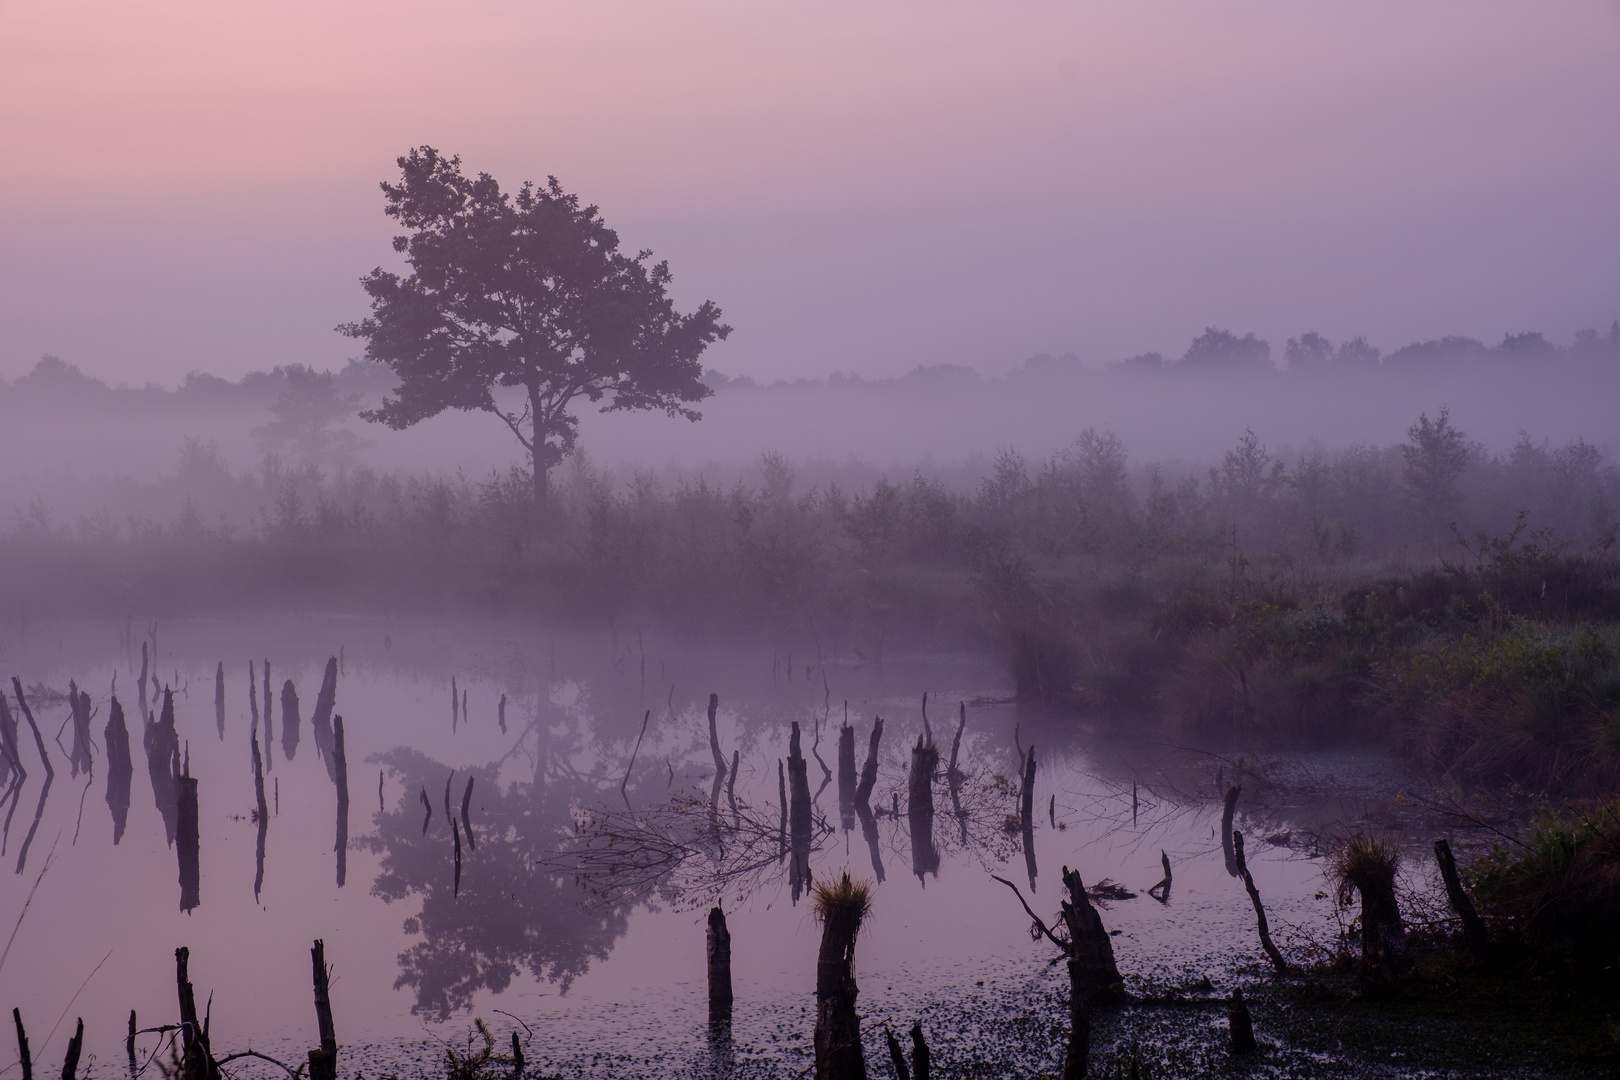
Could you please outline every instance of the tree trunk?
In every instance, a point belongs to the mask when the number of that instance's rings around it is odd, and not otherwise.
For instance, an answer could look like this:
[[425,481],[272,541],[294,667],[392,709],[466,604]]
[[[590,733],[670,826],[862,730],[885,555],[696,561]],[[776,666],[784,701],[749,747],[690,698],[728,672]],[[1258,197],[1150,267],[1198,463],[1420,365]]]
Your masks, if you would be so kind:
[[541,461],[541,444],[537,438],[535,444],[536,448],[532,458],[532,475],[535,529],[537,534],[544,534],[549,530],[551,523],[551,515],[549,501],[549,467]]
[[858,989],[853,970],[853,952],[866,908],[865,886],[851,887],[846,873],[842,882],[818,896],[823,933],[818,956],[816,993],[817,1009],[814,1038],[816,1080],[867,1080],[856,1005]]

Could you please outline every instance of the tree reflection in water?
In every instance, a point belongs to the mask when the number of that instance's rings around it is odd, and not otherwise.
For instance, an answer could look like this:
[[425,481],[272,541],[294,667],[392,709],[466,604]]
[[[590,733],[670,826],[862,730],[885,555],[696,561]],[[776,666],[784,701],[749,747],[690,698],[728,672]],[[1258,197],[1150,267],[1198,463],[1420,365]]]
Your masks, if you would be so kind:
[[[441,1021],[469,1007],[478,991],[503,992],[524,970],[537,980],[555,982],[564,990],[595,961],[607,958],[638,903],[658,902],[689,909],[785,885],[790,869],[786,815],[773,803],[754,804],[739,792],[733,812],[694,791],[668,790],[661,770],[649,768],[629,782],[633,806],[661,798],[661,806],[635,811],[613,811],[623,780],[599,757],[585,774],[570,765],[584,733],[548,731],[538,748],[534,723],[509,754],[482,767],[456,769],[456,779],[475,782],[471,821],[478,844],[465,846],[459,896],[455,886],[455,846],[451,822],[432,812],[424,832],[420,794],[442,788],[452,769],[416,750],[399,748],[375,758],[401,781],[399,803],[378,817],[374,835],[356,840],[382,857],[372,893],[389,902],[420,895],[421,913],[405,920],[405,931],[419,939],[402,953],[396,987],[415,991],[413,1011]],[[928,816],[929,849],[948,855],[972,855],[986,866],[1001,865],[1020,850],[1015,826],[1018,786],[992,771],[964,769],[953,774],[950,812]],[[921,817],[880,807],[875,816],[865,799],[855,798],[855,812],[875,866],[880,866],[880,818],[889,817],[889,845],[898,853],[922,839],[914,831]],[[836,836],[836,826],[817,810],[809,810],[806,862]],[[533,777],[501,783],[503,766],[535,748]],[[882,787],[896,797],[907,785],[904,773],[887,775]],[[677,759],[668,768],[669,778],[693,764]]]
[[465,850],[460,895],[455,895],[451,822],[434,819],[424,834],[415,792],[441,784],[451,769],[414,750],[401,748],[379,756],[378,760],[404,782],[403,795],[394,810],[378,815],[376,834],[358,841],[382,856],[373,894],[389,902],[420,894],[421,913],[404,921],[406,933],[423,937],[401,954],[396,988],[411,987],[417,999],[411,1010],[441,1021],[457,1010],[469,1008],[478,991],[502,992],[525,969],[537,980],[558,982],[564,990],[596,960],[605,958],[626,928],[632,902],[601,898],[591,903],[571,879],[556,873],[541,862],[572,833],[571,802],[597,800],[598,786],[586,779],[547,780],[538,770],[535,780],[499,785],[500,762],[457,772],[477,777],[477,800],[471,811],[479,836],[476,850]]

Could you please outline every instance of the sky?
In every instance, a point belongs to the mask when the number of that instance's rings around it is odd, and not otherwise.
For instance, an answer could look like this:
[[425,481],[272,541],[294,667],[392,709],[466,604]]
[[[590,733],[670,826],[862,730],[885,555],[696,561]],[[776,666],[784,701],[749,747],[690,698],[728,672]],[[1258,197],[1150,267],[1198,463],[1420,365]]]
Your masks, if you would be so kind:
[[1205,325],[1259,333],[1275,346],[1311,328],[1338,340],[1361,333],[1385,349],[1454,332],[1491,340],[1534,329],[1559,342],[1620,315],[1620,1],[1370,0],[1347,5],[1295,0],[855,3],[394,1],[0,0],[0,378],[14,378],[51,352],[112,383],[172,385],[192,370],[233,377],[284,362],[336,368],[358,350],[332,328],[366,312],[358,277],[393,258],[378,185],[408,148],[428,143],[511,186],[550,175],[600,208],[626,244],[670,260],[680,305],[715,299],[737,331],[706,358],[723,372],[769,380],[849,371],[877,377],[942,362],[1002,372],[1035,353],[1072,351],[1097,364],[1151,349],[1176,356]]

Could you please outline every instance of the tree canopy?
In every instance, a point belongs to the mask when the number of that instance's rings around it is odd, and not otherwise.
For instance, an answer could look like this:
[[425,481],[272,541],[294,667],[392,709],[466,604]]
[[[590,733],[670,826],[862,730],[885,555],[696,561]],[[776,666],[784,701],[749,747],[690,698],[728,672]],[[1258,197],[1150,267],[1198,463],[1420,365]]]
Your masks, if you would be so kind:
[[547,471],[573,451],[579,427],[570,405],[580,397],[606,410],[655,410],[696,421],[702,415],[690,406],[709,396],[699,359],[707,346],[731,333],[715,303],[706,300],[688,315],[678,312],[666,292],[672,278],[667,262],[652,263],[650,250],[626,255],[595,205],[584,205],[552,176],[543,187],[526,181],[515,193],[504,193],[491,175],[466,176],[459,161],[424,145],[399,158],[400,183],[382,183],[387,213],[410,231],[392,241],[411,269],[406,276],[379,267],[361,279],[372,305],[372,316],[338,329],[366,342],[366,358],[388,365],[400,379],[397,389],[364,417],[400,430],[451,408],[497,415],[521,442],[532,461],[536,510],[545,515]]

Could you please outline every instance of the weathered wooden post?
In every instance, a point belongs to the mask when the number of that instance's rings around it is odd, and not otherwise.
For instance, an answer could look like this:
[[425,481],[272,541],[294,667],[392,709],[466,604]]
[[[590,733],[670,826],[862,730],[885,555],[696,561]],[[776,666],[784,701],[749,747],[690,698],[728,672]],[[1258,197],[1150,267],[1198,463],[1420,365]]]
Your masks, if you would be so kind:
[[865,1080],[866,1072],[856,1005],[858,990],[853,971],[853,956],[858,933],[869,910],[868,886],[852,882],[846,871],[838,881],[819,885],[814,889],[816,914],[824,929],[818,955],[816,990],[817,1010],[814,1037],[816,1080]]
[[70,1040],[65,1057],[62,1074],[63,1080],[75,1080],[77,1070],[82,1051],[84,1032],[83,1018],[78,1018],[75,1034]]
[[329,982],[330,970],[324,960],[324,940],[316,939],[311,950],[314,997],[320,1046],[308,1052],[309,1080],[337,1080],[337,1047],[333,1017],[329,994]]
[[1228,1013],[1230,1045],[1233,1054],[1243,1054],[1254,1051],[1256,1046],[1250,1013],[1240,988],[1234,988],[1229,1002]]
[[1279,974],[1288,974],[1289,967],[1270,937],[1268,923],[1260,897],[1246,863],[1243,833],[1233,830],[1232,837],[1235,861],[1240,876],[1257,915],[1258,934],[1265,952]]
[[1435,841],[1434,848],[1450,905],[1461,920],[1466,941],[1477,962],[1482,966],[1488,965],[1491,958],[1491,948],[1486,928],[1462,886],[1453,855],[1446,839],[1442,838]]
[[14,1007],[13,1015],[17,1038],[22,1080],[32,1080],[32,1057],[23,1022],[20,1016],[20,1009]]
[[139,1067],[136,1055],[135,1044],[137,1032],[137,1020],[136,1011],[132,1009],[129,1018],[125,1045],[130,1077],[130,1080],[139,1080]]
[[731,939],[722,908],[717,905],[709,911],[706,945],[709,1003],[709,1015],[711,1023],[730,1020],[733,1001],[731,970]]

